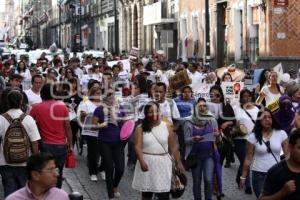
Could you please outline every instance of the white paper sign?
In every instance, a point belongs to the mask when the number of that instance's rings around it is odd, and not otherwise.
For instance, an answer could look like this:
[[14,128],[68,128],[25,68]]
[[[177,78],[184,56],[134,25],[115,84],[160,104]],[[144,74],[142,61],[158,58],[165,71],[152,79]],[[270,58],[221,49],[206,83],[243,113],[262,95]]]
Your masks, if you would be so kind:
[[201,97],[202,98],[206,98],[204,99],[209,100],[210,98],[209,92],[211,87],[214,85],[212,84],[208,84],[202,83],[204,84],[199,84],[201,85],[197,86],[197,90],[195,91],[194,92],[194,97],[197,99]]
[[109,67],[113,67],[115,65],[119,62],[122,62],[123,64],[123,69],[127,71],[129,74],[131,67],[130,60],[128,59],[124,60],[120,60],[107,62],[107,63]]
[[224,96],[225,100],[228,99],[232,105],[239,102],[239,100],[241,89],[242,91],[244,87],[244,83],[242,82],[222,82],[221,86]]

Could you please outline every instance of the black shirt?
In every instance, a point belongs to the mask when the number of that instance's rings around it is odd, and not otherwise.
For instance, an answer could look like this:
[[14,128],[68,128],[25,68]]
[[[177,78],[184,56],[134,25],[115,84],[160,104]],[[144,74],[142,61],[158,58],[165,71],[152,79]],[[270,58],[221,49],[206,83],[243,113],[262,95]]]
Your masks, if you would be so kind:
[[299,200],[300,198],[300,173],[295,173],[291,171],[288,167],[286,160],[284,160],[277,164],[272,167],[268,172],[265,181],[263,189],[263,194],[268,196],[276,193],[280,190],[282,189],[286,182],[290,181],[291,180],[295,180],[296,187],[296,191],[282,199],[283,200]]

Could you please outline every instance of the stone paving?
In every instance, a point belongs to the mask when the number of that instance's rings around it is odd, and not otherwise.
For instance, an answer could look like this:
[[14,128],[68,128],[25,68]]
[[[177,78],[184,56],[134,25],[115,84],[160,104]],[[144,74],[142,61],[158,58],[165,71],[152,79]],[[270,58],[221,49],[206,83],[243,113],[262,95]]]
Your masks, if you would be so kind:
[[[105,181],[102,180],[98,174],[99,182],[91,182],[89,178],[88,171],[86,164],[86,150],[85,148],[83,156],[77,155],[77,166],[75,170],[67,169],[64,170],[64,174],[65,180],[63,185],[63,189],[69,193],[75,191],[80,192],[83,196],[85,200],[108,200],[106,189]],[[223,169],[223,189],[226,196],[225,196],[224,200],[255,200],[254,195],[245,195],[243,191],[238,190],[237,186],[234,180],[235,178],[235,173],[238,167],[236,162],[231,168],[227,168]],[[120,200],[140,200],[140,193],[132,188],[131,186],[133,175],[133,171],[126,167],[125,172],[120,184],[119,188],[121,195]],[[191,174],[187,172],[188,180],[188,186],[182,198],[179,199],[186,200],[193,200],[192,189],[192,183]],[[0,184],[0,199],[4,199],[3,195],[3,191],[2,184]]]
[[[66,181],[72,190],[73,191],[77,191],[83,194],[85,200],[104,200],[108,199],[106,189],[105,181],[102,180],[98,174],[98,182],[91,182],[89,179],[88,170],[86,164],[86,160],[85,156],[77,156],[77,165],[76,169],[72,170],[66,169],[65,172]],[[224,200],[253,200],[255,199],[254,195],[245,195],[243,191],[238,190],[237,186],[235,182],[235,173],[238,167],[236,162],[231,168],[227,168],[223,170],[223,184],[225,196]],[[120,200],[140,200],[140,193],[132,188],[131,186],[133,175],[133,171],[127,168],[126,167],[125,172],[120,184],[119,188],[121,195]],[[188,186],[182,198],[179,199],[186,200],[193,200],[192,189],[192,184],[191,173],[188,173]]]

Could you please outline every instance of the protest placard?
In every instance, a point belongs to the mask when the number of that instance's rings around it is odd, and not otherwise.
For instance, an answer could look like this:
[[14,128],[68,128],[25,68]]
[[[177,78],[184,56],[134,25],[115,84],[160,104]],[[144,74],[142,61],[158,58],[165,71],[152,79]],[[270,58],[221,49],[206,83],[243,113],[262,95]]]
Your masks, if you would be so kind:
[[131,67],[130,60],[128,59],[124,60],[111,61],[107,62],[107,63],[109,67],[113,67],[115,65],[119,62],[122,62],[123,64],[123,69],[127,71],[129,74]]
[[221,86],[224,96],[225,100],[229,101],[232,105],[239,102],[239,100],[241,89],[242,91],[244,87],[244,83],[242,82],[222,82]]
[[195,99],[201,98],[200,97],[205,99],[208,100],[210,99],[210,97],[209,93],[210,89],[213,85],[214,84],[208,84],[202,83],[204,84],[199,84],[199,86],[198,86],[196,91],[194,91],[194,95]]

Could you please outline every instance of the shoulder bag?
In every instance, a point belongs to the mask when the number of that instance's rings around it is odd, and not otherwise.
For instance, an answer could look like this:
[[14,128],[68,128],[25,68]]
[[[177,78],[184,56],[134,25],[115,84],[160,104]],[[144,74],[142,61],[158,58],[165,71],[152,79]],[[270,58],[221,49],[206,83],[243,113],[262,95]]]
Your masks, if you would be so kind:
[[154,134],[151,130],[151,133],[155,139],[160,145],[168,156],[169,158],[172,162],[172,169],[171,186],[171,190],[170,192],[172,196],[172,198],[176,199],[181,197],[183,194],[185,190],[185,188],[187,184],[187,179],[185,175],[184,174],[180,174],[176,172],[177,170],[176,171],[175,159],[170,155],[169,151],[167,151],[159,140]]

